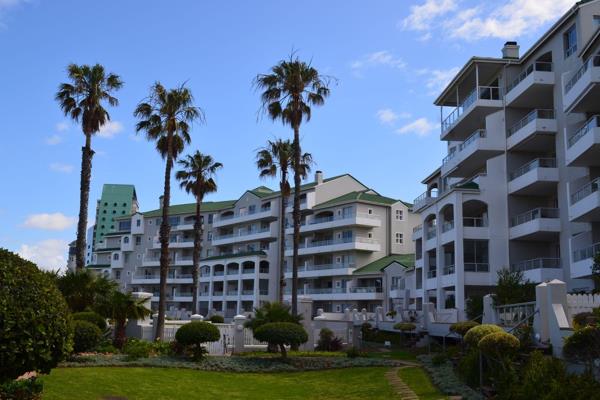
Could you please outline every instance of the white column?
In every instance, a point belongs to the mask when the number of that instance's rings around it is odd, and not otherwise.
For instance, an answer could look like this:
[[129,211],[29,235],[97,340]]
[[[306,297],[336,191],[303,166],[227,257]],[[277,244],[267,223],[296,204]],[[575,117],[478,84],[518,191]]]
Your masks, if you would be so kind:
[[463,216],[463,208],[462,210],[463,199],[462,194],[457,193],[456,200],[454,204],[454,211],[455,241],[454,245],[455,249],[455,258],[454,262],[455,266],[455,306],[458,311],[458,320],[460,321],[466,319],[465,294],[465,282],[464,259],[464,239]]

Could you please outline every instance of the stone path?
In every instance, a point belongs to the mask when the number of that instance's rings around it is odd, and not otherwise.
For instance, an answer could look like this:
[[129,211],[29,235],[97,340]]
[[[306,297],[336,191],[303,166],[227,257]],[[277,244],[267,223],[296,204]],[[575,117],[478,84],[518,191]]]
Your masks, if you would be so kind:
[[410,388],[410,387],[403,382],[398,373],[400,368],[394,368],[385,373],[385,377],[395,390],[400,396],[402,400],[419,400],[419,398]]

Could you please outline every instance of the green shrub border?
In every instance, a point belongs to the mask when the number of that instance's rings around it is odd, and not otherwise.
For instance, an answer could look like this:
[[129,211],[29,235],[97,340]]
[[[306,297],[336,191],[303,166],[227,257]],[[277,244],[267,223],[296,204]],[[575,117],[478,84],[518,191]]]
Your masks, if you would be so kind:
[[447,395],[460,395],[465,400],[484,400],[483,396],[462,382],[456,375],[452,363],[448,361],[440,362],[436,359],[436,363],[432,362],[436,355],[421,355],[416,357],[422,364],[424,369],[427,371],[436,387],[440,389],[441,392]]

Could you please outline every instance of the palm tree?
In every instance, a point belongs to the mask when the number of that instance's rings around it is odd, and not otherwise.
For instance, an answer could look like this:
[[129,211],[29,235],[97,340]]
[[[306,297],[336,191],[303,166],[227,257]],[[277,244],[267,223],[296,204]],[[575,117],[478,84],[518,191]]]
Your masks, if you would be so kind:
[[110,120],[110,116],[103,105],[104,101],[111,106],[118,106],[118,99],[111,94],[122,87],[123,83],[118,75],[111,73],[105,73],[104,67],[99,64],[93,66],[70,64],[67,69],[70,83],[61,83],[55,97],[65,115],[77,122],[81,121],[82,130],[85,137],[85,144],[82,148],[82,160],[81,167],[79,217],[77,229],[76,250],[76,269],[80,270],[84,268],[85,257],[89,194],[90,187],[93,151],[91,147],[91,137],[98,132],[100,128]]
[[95,309],[100,304],[118,287],[115,282],[101,275],[95,273],[88,269],[78,271],[67,271],[65,275],[56,276],[56,284],[66,301],[69,307],[72,312],[78,312]]
[[159,340],[163,337],[167,289],[166,285],[169,263],[169,241],[170,229],[169,218],[171,172],[174,162],[185,146],[191,142],[190,131],[190,124],[197,120],[204,121],[203,112],[193,105],[193,97],[191,91],[183,85],[176,88],[167,90],[157,81],[152,87],[149,97],[144,100],[135,108],[134,116],[140,119],[136,125],[136,132],[144,131],[148,140],[156,142],[156,149],[166,161],[162,207],[162,219],[159,231],[159,238],[161,246],[160,265],[160,286],[159,295],[158,318],[156,329],[156,339]]
[[107,318],[111,319],[115,325],[114,339],[113,344],[116,347],[121,349],[126,339],[126,323],[128,319],[140,319],[144,318],[153,312],[144,305],[146,299],[137,299],[133,297],[131,293],[123,293],[115,289],[111,294],[99,307],[100,314]]
[[185,159],[178,161],[178,163],[183,169],[176,172],[176,179],[180,181],[180,187],[188,193],[194,194],[196,201],[194,232],[193,265],[193,281],[192,285],[193,297],[192,313],[197,314],[198,292],[198,274],[201,250],[201,243],[203,232],[203,225],[201,219],[201,205],[206,194],[216,192],[217,190],[217,185],[213,178],[218,170],[222,168],[222,164],[214,161],[210,155],[205,155],[198,151],[191,155],[187,155]]
[[285,125],[290,125],[294,133],[294,148],[293,161],[295,165],[294,172],[293,224],[294,226],[292,268],[292,313],[297,315],[297,285],[298,251],[300,236],[300,202],[301,168],[300,126],[304,121],[308,122],[311,117],[311,106],[321,106],[330,93],[329,84],[330,79],[319,74],[318,70],[307,63],[292,56],[287,61],[283,60],[273,67],[269,74],[259,74],[255,79],[256,87],[263,90],[261,97],[263,111],[273,120],[279,120]]
[[[280,227],[279,270],[279,292],[278,301],[282,304],[285,285],[284,269],[285,251],[285,210],[287,206],[287,199],[290,193],[290,187],[288,179],[288,175],[293,163],[293,144],[288,140],[277,139],[273,141],[269,140],[266,146],[258,151],[256,164],[260,171],[259,176],[262,178],[273,177],[279,174],[280,178],[279,186],[281,195],[280,208]],[[312,155],[309,153],[304,153],[301,157],[302,176],[305,177],[309,173],[312,162]]]

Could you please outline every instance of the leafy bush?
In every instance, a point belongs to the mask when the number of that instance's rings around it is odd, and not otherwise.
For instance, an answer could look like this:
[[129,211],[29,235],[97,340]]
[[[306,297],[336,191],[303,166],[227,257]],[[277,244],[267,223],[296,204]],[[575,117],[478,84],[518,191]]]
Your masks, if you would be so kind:
[[34,378],[20,380],[8,381],[6,383],[0,384],[0,399],[7,400],[38,400],[42,398],[43,385],[41,381],[33,377]]
[[566,338],[563,349],[563,353],[565,357],[571,360],[587,363],[588,367],[592,368],[594,359],[600,358],[600,327],[596,326],[587,326],[573,332],[573,334],[567,338]]
[[466,301],[466,314],[469,319],[475,319],[483,314],[483,296],[479,295],[475,295],[467,298]]
[[492,333],[499,332],[503,332],[503,329],[496,325],[488,324],[482,324],[484,325],[479,325],[468,330],[464,337],[464,341],[471,347],[476,347],[481,339],[487,335]]
[[442,353],[438,353],[433,356],[431,360],[432,364],[437,366],[443,364],[448,361],[448,357],[444,354]]
[[76,353],[92,351],[96,349],[102,338],[102,333],[96,325],[90,322],[82,320],[74,320],[73,325],[74,335],[73,340],[74,344],[73,349]]
[[174,349],[173,345],[177,342],[156,341],[152,343],[152,351],[156,354],[162,356],[174,355],[177,354],[174,350]]
[[81,320],[86,321],[92,323],[97,326],[102,332],[106,331],[107,327],[107,323],[105,318],[95,312],[78,312],[72,314],[73,320]]
[[450,331],[455,333],[461,336],[462,337],[464,337],[467,332],[472,328],[480,325],[480,324],[474,321],[465,321],[461,322],[454,323],[449,327]]
[[402,322],[395,324],[393,327],[394,329],[399,330],[403,332],[410,332],[415,330],[416,329],[416,325],[412,323],[403,323]]
[[334,332],[327,328],[322,328],[319,333],[319,339],[317,345],[316,350],[321,351],[329,351],[333,352],[341,350],[343,346],[342,339],[335,337]]
[[600,321],[600,317],[593,312],[581,312],[583,313],[576,314],[573,318],[573,322],[575,329],[580,329],[586,326],[591,325],[597,325]]
[[382,331],[375,329],[368,323],[364,323],[361,327],[362,340],[366,342],[381,343],[388,341],[392,344],[397,346],[402,344],[404,339],[401,333],[397,332],[386,331]]
[[350,358],[356,358],[361,356],[361,352],[355,347],[350,347],[346,352],[347,357]]
[[480,351],[476,348],[470,348],[467,352],[460,360],[458,364],[458,372],[463,381],[468,385],[472,387],[478,387],[480,380]]
[[119,350],[114,346],[109,341],[105,339],[100,344],[96,346],[95,351],[99,353],[103,353],[114,354],[119,352]]
[[224,317],[220,315],[215,315],[217,314],[213,315],[207,320],[213,323],[224,323]]
[[483,354],[496,360],[511,358],[520,347],[520,341],[513,335],[503,331],[500,332],[495,332],[484,336],[478,343],[478,347]]
[[135,360],[141,358],[148,358],[153,350],[153,343],[133,338],[128,338],[123,347],[122,352],[127,356],[126,359],[129,360]]
[[0,250],[0,382],[17,378],[26,372],[33,371],[47,373],[72,351],[72,332],[71,319],[67,305],[51,278],[40,270],[35,265],[4,249]]
[[282,358],[286,357],[285,345],[293,346],[297,346],[308,341],[308,335],[302,326],[298,324],[289,322],[274,322],[262,325],[253,332],[254,336],[257,340],[272,343],[280,347]]
[[195,321],[186,324],[179,328],[176,333],[176,341],[185,348],[190,351],[193,359],[200,360],[205,352],[203,346],[204,343],[218,341],[220,337],[219,329],[211,323],[200,321]]
[[535,300],[535,284],[524,278],[524,275],[522,271],[512,271],[507,268],[503,268],[496,273],[498,278],[495,290],[495,303],[500,305],[527,302]]
[[454,366],[448,361],[437,365],[433,365],[432,356],[422,355],[417,357],[429,374],[433,382],[444,394],[451,395],[459,395],[465,400],[484,400],[483,396],[461,382],[459,378],[455,374]]

